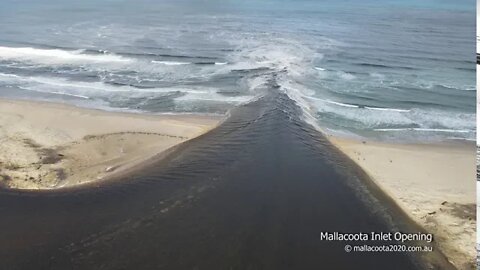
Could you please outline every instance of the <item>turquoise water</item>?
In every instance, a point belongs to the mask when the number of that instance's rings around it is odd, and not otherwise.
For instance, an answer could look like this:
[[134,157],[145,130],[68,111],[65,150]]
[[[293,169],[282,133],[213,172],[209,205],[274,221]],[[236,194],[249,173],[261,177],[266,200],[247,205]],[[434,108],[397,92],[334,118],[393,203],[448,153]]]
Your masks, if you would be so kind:
[[247,102],[269,90],[272,80],[303,109],[305,120],[327,131],[354,136],[411,140],[475,139],[475,1],[290,1],[145,1],[86,1],[68,3],[64,1],[4,1],[0,2],[0,96],[7,97],[61,101],[83,106],[112,110],[161,113],[182,112],[205,113],[224,113],[236,105]]

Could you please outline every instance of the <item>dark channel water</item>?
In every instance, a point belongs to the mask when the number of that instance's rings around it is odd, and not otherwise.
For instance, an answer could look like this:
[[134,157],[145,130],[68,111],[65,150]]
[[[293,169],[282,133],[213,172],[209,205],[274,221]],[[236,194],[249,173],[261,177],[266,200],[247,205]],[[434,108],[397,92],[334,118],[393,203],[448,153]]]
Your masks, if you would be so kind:
[[[257,101],[240,106],[232,111],[232,116],[218,128],[207,134],[180,146],[166,158],[153,162],[141,170],[119,179],[98,185],[69,190],[40,192],[18,192],[2,190],[0,194],[0,269],[219,269],[421,269],[425,268],[424,259],[417,254],[395,253],[345,253],[344,248],[345,242],[326,242],[319,239],[320,232],[384,232],[415,229],[389,201],[372,187],[368,188],[368,180],[363,173],[334,149],[319,133],[299,119],[300,109],[284,94],[276,90],[273,83],[273,89]],[[435,265],[431,269],[449,269],[442,254],[429,254]]]

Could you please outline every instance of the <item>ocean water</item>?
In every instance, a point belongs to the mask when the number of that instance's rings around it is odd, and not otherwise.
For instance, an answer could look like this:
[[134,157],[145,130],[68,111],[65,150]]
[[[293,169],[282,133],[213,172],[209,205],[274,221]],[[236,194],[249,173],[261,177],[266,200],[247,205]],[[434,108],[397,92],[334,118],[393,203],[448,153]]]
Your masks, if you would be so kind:
[[61,101],[81,106],[112,110],[158,113],[204,113],[221,114],[238,105],[253,100],[275,86],[285,93],[303,109],[304,120],[325,131],[344,135],[399,140],[422,140],[475,139],[475,0],[440,0],[406,1],[395,0],[341,1],[286,0],[244,1],[193,0],[137,1],[24,1],[0,0],[0,97]]

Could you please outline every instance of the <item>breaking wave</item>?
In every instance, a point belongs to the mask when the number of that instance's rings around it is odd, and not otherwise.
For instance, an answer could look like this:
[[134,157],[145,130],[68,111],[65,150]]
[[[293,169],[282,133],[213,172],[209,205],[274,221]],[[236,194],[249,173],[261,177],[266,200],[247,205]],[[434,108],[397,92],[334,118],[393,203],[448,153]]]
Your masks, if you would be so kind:
[[63,64],[68,63],[126,63],[132,61],[132,59],[127,58],[117,55],[108,53],[98,54],[89,54],[84,50],[72,50],[72,51],[56,49],[42,49],[27,47],[21,47],[17,48],[0,46],[0,60],[17,60],[36,63],[50,64],[59,63]]
[[[369,72],[355,72],[328,65],[328,61],[324,61],[323,48],[331,48],[334,41],[328,39],[312,48],[294,40],[267,35],[252,39],[248,38],[231,41],[232,50],[225,50],[224,57],[190,56],[183,54],[110,52],[106,50],[73,50],[57,48],[43,49],[28,47],[0,47],[0,68],[8,72],[0,73],[0,86],[91,100],[101,99],[113,105],[135,109],[142,104],[148,103],[151,110],[155,106],[166,106],[167,110],[179,110],[177,104],[190,104],[188,110],[201,110],[205,107],[219,108],[216,104],[226,104],[221,110],[252,100],[274,87],[287,94],[304,111],[304,120],[322,130],[349,129],[360,133],[364,131],[391,132],[429,132],[458,134],[463,138],[472,132],[475,120],[474,113],[444,111],[437,106],[431,108],[411,102],[402,102],[410,99],[407,94],[403,97],[392,91],[419,92],[425,95],[443,94],[451,98],[473,88],[439,83],[406,85],[390,78],[392,67],[382,73],[370,70],[382,68],[374,64],[361,64],[369,68]],[[372,88],[379,92],[366,98]],[[387,94],[391,94],[394,99],[390,100]]]

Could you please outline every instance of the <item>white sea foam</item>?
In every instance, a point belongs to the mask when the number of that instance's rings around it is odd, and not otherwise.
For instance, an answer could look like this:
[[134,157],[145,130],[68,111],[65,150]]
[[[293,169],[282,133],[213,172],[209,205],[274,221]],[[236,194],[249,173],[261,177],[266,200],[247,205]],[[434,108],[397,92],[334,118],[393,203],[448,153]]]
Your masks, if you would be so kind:
[[[353,123],[360,123],[363,129],[372,129],[378,131],[392,131],[396,130],[413,131],[463,133],[472,132],[472,127],[475,121],[475,114],[465,113],[455,113],[438,110],[415,109],[376,108],[359,106],[315,97],[305,96],[295,98],[298,100],[305,100],[312,105],[306,105],[301,107],[311,110],[313,106],[318,113],[328,115],[329,118],[335,118],[353,121],[352,125],[359,125]],[[402,126],[409,125],[418,125],[421,127],[415,128],[382,128],[382,126],[391,126],[396,125]]]
[[268,82],[269,77],[267,76],[260,76],[256,77],[247,79],[246,86],[249,90],[249,91],[254,93],[259,90],[259,88],[266,86]]
[[153,60],[150,62],[155,63],[169,66],[173,66],[186,65],[193,64],[190,62],[185,62],[169,61],[163,61]]
[[432,132],[437,132],[456,133],[467,133],[474,132],[473,130],[451,129],[445,129],[425,128],[384,128],[382,129],[373,129],[376,131],[388,132],[409,131],[413,131]]
[[33,88],[23,87],[20,86],[19,88],[24,90],[29,91],[41,93],[46,93],[56,95],[68,96],[73,97],[84,99],[90,99],[90,97],[82,95],[70,94],[70,93],[53,91],[44,92],[46,91],[37,90]]
[[411,111],[407,109],[403,109],[387,108],[371,107],[366,106],[363,108],[371,110],[386,111],[403,112],[408,112]]
[[305,96],[306,99],[308,99],[333,104],[344,107],[354,108],[358,108],[360,107],[356,105],[343,103],[330,100],[326,99],[316,98],[318,97]]
[[14,60],[45,64],[60,63],[64,64],[71,63],[127,63],[133,60],[114,54],[87,54],[82,50],[77,50],[73,51],[56,49],[42,49],[27,47],[8,47],[0,46],[0,59],[7,60]]
[[187,94],[177,98],[175,98],[175,101],[180,102],[203,101],[209,101],[225,103],[232,103],[236,104],[243,103],[250,101],[255,96],[227,96],[219,94],[215,92],[211,91],[211,92],[202,93],[188,92]]
[[4,80],[9,80],[8,83],[26,90],[55,94],[60,94],[74,96],[84,98],[106,95],[110,93],[119,93],[123,92],[140,93],[161,93],[178,92],[198,94],[210,93],[211,89],[203,89],[199,87],[195,88],[170,87],[160,88],[138,88],[131,86],[116,86],[101,82],[91,82],[73,81],[62,78],[50,77],[26,77],[0,73],[0,77]]
[[260,39],[253,40],[249,39],[245,40],[240,40],[238,46],[237,53],[233,55],[231,61],[235,66],[239,66],[251,68],[264,68],[266,67],[279,72],[287,72],[291,76],[302,75],[312,68],[312,64],[313,60],[322,58],[321,54],[295,41],[286,39],[268,36],[264,39]]
[[13,74],[8,74],[0,73],[0,78],[9,79],[17,79],[21,78],[20,76]]
[[350,73],[345,72],[341,71],[340,72],[339,70],[338,75],[341,79],[348,80],[352,80],[356,79],[356,76]]
[[374,107],[362,106],[351,104],[343,103],[326,99],[316,98],[318,97],[305,96],[306,99],[325,102],[328,103],[333,104],[344,107],[354,108],[372,110],[382,111],[401,112],[408,112],[411,110],[405,109],[388,108]]
[[368,74],[373,78],[379,79],[381,80],[385,79],[385,75],[380,73],[375,72]]

